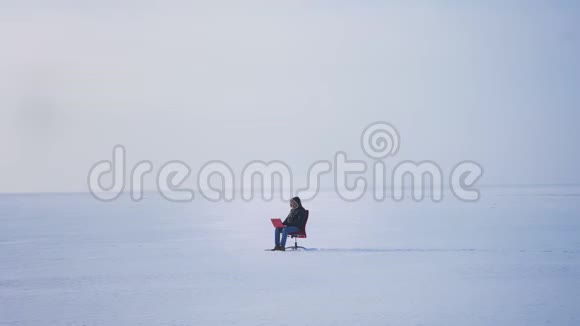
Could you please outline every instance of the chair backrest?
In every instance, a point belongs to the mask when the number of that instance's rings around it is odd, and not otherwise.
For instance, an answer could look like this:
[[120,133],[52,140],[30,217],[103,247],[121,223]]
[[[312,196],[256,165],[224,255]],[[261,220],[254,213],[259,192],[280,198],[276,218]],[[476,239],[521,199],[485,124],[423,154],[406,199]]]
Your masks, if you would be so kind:
[[300,238],[307,238],[306,230],[306,226],[308,221],[309,215],[309,210],[306,210],[306,215],[304,225],[302,229],[296,232],[289,234],[289,236]]

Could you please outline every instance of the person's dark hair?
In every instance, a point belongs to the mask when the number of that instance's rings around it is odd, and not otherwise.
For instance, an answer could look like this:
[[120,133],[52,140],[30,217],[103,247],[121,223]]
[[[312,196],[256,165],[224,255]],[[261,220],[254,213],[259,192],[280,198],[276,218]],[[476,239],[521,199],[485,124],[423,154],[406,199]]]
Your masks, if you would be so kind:
[[301,201],[299,197],[293,197],[291,200],[295,202],[297,202],[295,203],[299,206],[297,207],[302,207],[302,205]]

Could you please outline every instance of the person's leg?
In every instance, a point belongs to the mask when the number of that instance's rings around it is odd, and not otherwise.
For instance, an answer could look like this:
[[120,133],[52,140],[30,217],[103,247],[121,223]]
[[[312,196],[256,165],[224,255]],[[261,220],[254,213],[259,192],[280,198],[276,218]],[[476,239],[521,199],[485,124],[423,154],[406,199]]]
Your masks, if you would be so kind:
[[280,234],[281,234],[283,229],[281,228],[275,228],[275,246],[280,246]]
[[284,229],[283,227],[282,238],[280,244],[281,247],[285,247],[286,242],[288,234],[291,233],[296,232],[300,230],[298,227],[285,227]]

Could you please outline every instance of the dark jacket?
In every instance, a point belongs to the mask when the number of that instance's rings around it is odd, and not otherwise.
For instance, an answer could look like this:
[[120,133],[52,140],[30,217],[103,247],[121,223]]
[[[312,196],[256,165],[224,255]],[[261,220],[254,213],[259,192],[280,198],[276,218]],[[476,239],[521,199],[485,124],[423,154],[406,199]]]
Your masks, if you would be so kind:
[[284,225],[289,226],[294,226],[303,229],[304,225],[306,221],[306,211],[304,207],[302,206],[300,198],[296,197],[292,198],[298,205],[298,207],[296,208],[291,209],[290,212],[286,218],[283,222]]

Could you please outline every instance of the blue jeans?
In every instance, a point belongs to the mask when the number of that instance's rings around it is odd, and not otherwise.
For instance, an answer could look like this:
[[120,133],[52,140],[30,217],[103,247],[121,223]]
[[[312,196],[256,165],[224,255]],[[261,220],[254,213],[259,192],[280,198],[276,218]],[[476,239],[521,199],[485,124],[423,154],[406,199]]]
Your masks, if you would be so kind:
[[[298,227],[286,226],[288,227],[280,228],[276,228],[275,231],[275,245],[278,246],[285,247],[286,242],[288,234],[291,233],[296,232],[300,230]],[[279,238],[282,233],[282,239]]]

